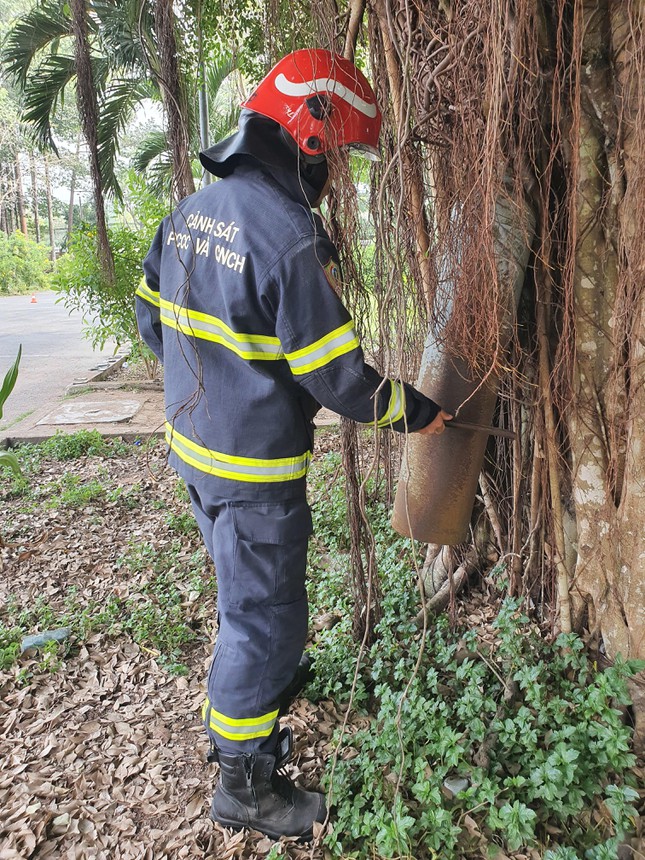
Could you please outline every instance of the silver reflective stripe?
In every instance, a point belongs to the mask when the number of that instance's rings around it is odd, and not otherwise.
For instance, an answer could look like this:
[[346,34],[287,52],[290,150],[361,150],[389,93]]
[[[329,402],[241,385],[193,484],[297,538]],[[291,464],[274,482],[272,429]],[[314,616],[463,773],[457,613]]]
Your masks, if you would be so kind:
[[269,736],[273,730],[275,723],[275,718],[267,719],[265,722],[259,723],[254,722],[253,725],[231,725],[222,721],[218,716],[216,712],[211,709],[209,722],[210,728],[225,737],[231,740],[244,740]]
[[267,459],[248,458],[223,454],[201,446],[174,430],[170,424],[166,422],[166,442],[183,461],[204,472],[228,479],[257,483],[295,480],[305,476],[307,472],[311,456],[309,451],[296,457]]
[[135,294],[156,307],[160,307],[160,301],[159,294],[152,291],[148,286],[144,276],[142,277]]
[[350,321],[309,346],[295,352],[285,354],[294,375],[301,375],[312,371],[328,364],[335,358],[351,351],[359,346],[359,341],[352,322]]
[[276,360],[284,358],[280,342],[277,337],[237,333],[216,317],[187,309],[161,299],[161,319],[162,323],[188,336],[196,337],[218,343],[232,351],[242,358],[248,360]]
[[405,392],[403,384],[390,380],[391,388],[391,394],[390,399],[386,413],[377,423],[377,427],[383,427],[394,423],[403,417],[405,409]]
[[202,714],[204,721],[209,728],[227,739],[240,741],[262,737],[267,737],[272,733],[278,714],[278,710],[256,717],[239,719],[231,718],[215,710],[207,697],[202,710]]

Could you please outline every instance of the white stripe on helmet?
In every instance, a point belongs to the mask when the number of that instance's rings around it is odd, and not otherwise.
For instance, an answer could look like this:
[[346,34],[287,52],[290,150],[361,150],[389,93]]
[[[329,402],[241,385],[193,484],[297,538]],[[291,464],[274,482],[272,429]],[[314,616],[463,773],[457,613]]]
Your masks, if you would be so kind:
[[300,83],[290,81],[281,73],[275,78],[275,85],[279,92],[288,96],[306,96],[316,93],[325,92],[338,95],[342,99],[368,117],[373,118],[378,114],[376,104],[367,102],[339,81],[333,78],[319,78]]

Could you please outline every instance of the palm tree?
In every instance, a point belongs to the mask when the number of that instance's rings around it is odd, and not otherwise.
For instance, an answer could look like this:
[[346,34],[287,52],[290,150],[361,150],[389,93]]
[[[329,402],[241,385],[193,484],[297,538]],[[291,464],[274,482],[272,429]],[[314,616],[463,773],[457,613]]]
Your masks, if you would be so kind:
[[158,81],[162,95],[168,123],[168,137],[172,154],[174,191],[176,198],[180,199],[194,192],[195,188],[189,156],[190,128],[186,94],[180,71],[175,30],[175,18],[173,8],[173,0],[158,0],[154,5],[154,22],[159,52],[159,66]]
[[[104,189],[120,198],[121,192],[114,171],[114,162],[118,147],[118,133],[123,129],[136,105],[144,98],[158,96],[158,92],[149,82],[147,57],[153,53],[152,38],[152,20],[143,0],[86,0],[87,38],[90,50],[91,71],[98,107],[97,142]],[[58,153],[52,131],[52,122],[70,87],[76,83],[76,63],[71,6],[63,0],[39,0],[31,10],[14,24],[3,45],[0,62],[22,92],[23,110],[22,120],[30,125],[39,145]]]
[[91,59],[86,0],[71,0],[70,6],[74,39],[77,101],[84,136],[89,148],[91,177],[93,186],[97,220],[97,235],[99,256],[107,282],[112,285],[115,277],[114,260],[108,238],[104,199],[104,188],[99,154],[98,137],[99,110]]
[[[236,126],[239,113],[238,100],[231,98],[231,94],[226,91],[229,85],[237,89],[241,88],[241,80],[236,61],[232,56],[226,55],[221,58],[205,64],[204,79],[204,87],[206,95],[208,121],[208,139],[214,141],[221,140],[233,131]],[[132,166],[137,173],[145,175],[149,189],[159,196],[167,193],[171,187],[173,176],[173,166],[172,151],[167,132],[159,128],[149,131],[141,142],[135,154]],[[196,130],[197,123],[190,123],[195,130],[190,142],[190,158],[194,161],[200,148],[204,146],[204,142]],[[198,98],[196,94],[190,93],[189,104],[194,104]]]
[[[104,203],[105,192],[123,200],[115,169],[120,136],[135,108],[144,98],[159,97],[159,90],[149,79],[151,66],[155,80],[168,77],[149,59],[161,55],[155,44],[155,19],[146,0],[76,0],[72,4],[59,0],[39,0],[33,8],[12,27],[4,43],[1,60],[5,69],[22,92],[22,120],[30,127],[39,146],[58,153],[52,130],[52,122],[70,87],[74,86],[85,140],[89,150],[92,180],[97,211],[97,228],[99,252],[108,282],[113,280],[114,267],[108,240]],[[177,185],[184,193],[191,193],[188,177],[184,173]],[[181,163],[181,141],[175,148],[177,164]],[[179,69],[174,62],[174,79],[176,84]],[[168,38],[168,23],[161,30]]]

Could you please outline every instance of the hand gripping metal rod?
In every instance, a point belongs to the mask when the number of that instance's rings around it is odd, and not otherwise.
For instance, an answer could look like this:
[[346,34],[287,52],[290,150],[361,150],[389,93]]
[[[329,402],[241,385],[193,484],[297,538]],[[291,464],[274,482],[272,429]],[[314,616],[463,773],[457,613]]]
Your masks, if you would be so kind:
[[465,421],[460,419],[453,419],[445,422],[444,426],[449,429],[451,428],[484,432],[488,434],[510,439],[516,439],[516,434],[514,431],[472,422]]

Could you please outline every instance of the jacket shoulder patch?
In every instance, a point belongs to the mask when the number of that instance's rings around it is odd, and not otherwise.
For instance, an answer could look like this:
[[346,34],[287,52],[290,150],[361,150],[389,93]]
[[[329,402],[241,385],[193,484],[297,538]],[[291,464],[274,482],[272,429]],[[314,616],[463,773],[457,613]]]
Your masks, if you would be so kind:
[[339,264],[332,258],[330,258],[329,262],[322,267],[327,280],[336,293],[340,292],[340,273]]

